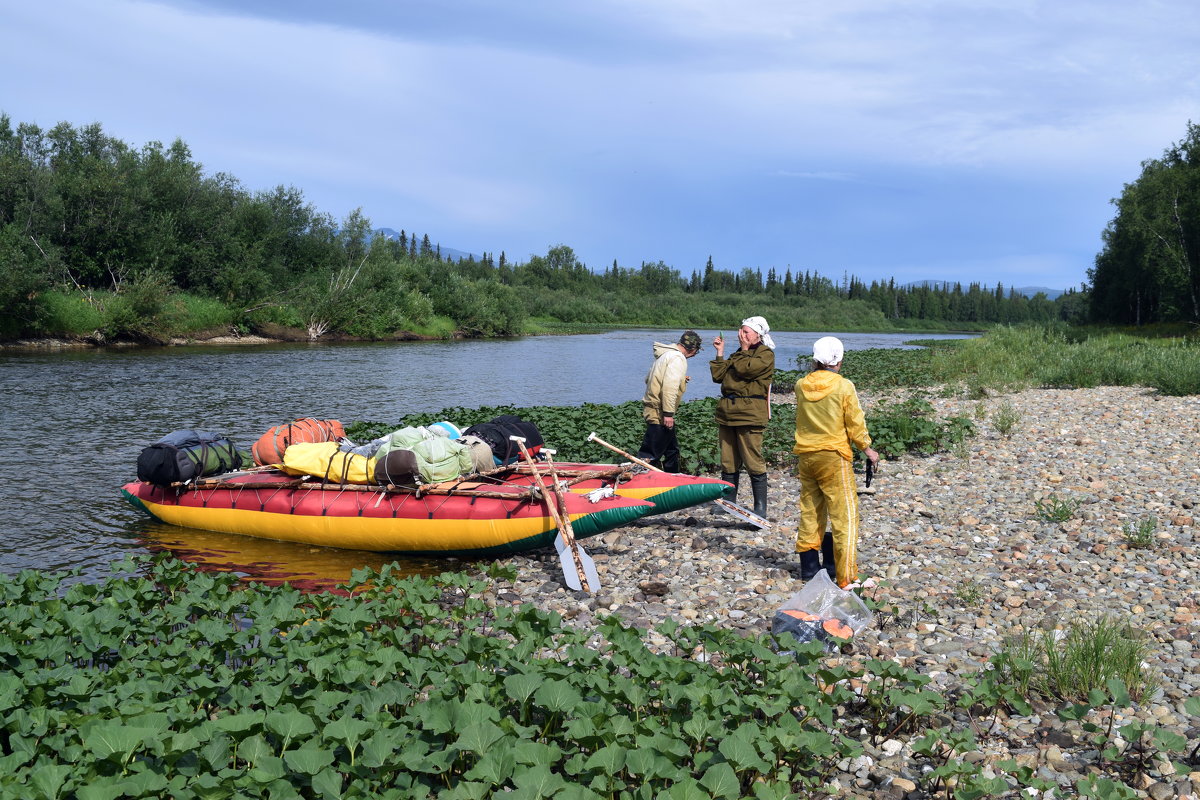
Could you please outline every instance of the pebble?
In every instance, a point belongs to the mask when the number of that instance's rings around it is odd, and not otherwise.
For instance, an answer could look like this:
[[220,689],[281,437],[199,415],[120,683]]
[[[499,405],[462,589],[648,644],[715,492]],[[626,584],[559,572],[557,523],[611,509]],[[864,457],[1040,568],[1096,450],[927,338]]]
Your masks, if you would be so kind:
[[[1160,397],[1141,387],[1101,387],[1075,390],[1037,389],[979,400],[958,396],[927,396],[939,417],[964,416],[975,422],[978,434],[955,452],[885,461],[877,471],[872,493],[860,495],[859,577],[876,579],[878,585],[862,592],[887,609],[841,653],[847,659],[885,658],[930,675],[937,691],[952,691],[962,678],[978,671],[1006,637],[1025,627],[1037,635],[1108,615],[1142,632],[1149,649],[1147,665],[1159,675],[1161,689],[1149,700],[1121,712],[1125,717],[1189,732],[1188,752],[1199,744],[1200,718],[1187,716],[1183,701],[1200,691],[1200,660],[1195,646],[1200,609],[1200,552],[1196,547],[1200,485],[1200,397]],[[774,611],[802,586],[795,546],[798,481],[786,470],[769,471],[769,531],[750,530],[712,504],[648,518],[581,543],[602,565],[604,603],[596,614],[617,613],[629,624],[652,628],[668,619],[691,624],[711,623],[755,636],[769,632]],[[988,765],[1010,757],[1065,787],[1082,777],[1096,754],[1077,727],[1048,734],[1053,705],[1043,708],[1044,718],[1000,715],[999,730],[979,744]],[[511,591],[537,606],[575,617],[572,624],[596,624],[592,614],[579,615],[580,601],[563,590],[557,562],[516,555],[511,561],[520,574]],[[917,790],[913,762],[891,757],[904,752],[908,742],[890,738],[875,752],[886,760],[840,764],[839,792],[856,796],[869,770],[872,783],[905,793]],[[1134,548],[1124,533],[1153,516],[1159,529],[1152,548]],[[1038,518],[1037,503],[1078,502],[1070,520],[1049,523]],[[990,417],[1002,403],[1010,403],[1021,420],[1006,437],[993,428]],[[1163,783],[1138,788],[1153,798],[1175,786]],[[739,503],[751,505],[747,480]],[[647,642],[671,646],[663,637],[647,636]],[[880,399],[861,394],[867,409]]]

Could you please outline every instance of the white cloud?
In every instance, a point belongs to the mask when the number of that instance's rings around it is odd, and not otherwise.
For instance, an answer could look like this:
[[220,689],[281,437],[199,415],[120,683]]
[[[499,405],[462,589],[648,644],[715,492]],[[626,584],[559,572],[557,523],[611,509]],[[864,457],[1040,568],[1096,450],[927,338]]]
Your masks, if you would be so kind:
[[[639,257],[685,262],[699,249],[753,250],[765,262],[795,261],[794,220],[813,220],[812,242],[834,263],[845,243],[827,231],[845,231],[866,206],[895,233],[927,228],[911,215],[939,213],[902,202],[914,182],[968,182],[986,220],[974,228],[981,252],[1010,247],[1013,222],[1002,215],[1024,203],[1077,203],[1081,186],[1104,193],[1095,203],[1094,234],[1040,231],[1030,253],[1063,253],[1054,268],[1079,272],[1106,219],[1103,203],[1137,174],[1137,165],[1183,135],[1186,119],[1200,117],[1200,11],[1188,0],[1155,2],[864,0],[827,4],[774,0],[610,0],[577,8],[546,2],[496,10],[482,2],[460,15],[435,4],[313,7],[322,19],[299,18],[299,6],[278,6],[270,17],[191,2],[44,0],[0,8],[0,108],[19,122],[102,122],[110,134],[134,143],[183,137],[208,169],[233,173],[253,189],[295,184],[321,209],[339,216],[359,205],[381,225],[427,228],[450,247],[455,236],[497,239],[495,248],[523,254],[578,237],[585,262],[604,265],[626,241],[655,249]],[[1005,252],[982,258],[988,269],[1024,269]],[[874,245],[884,266],[897,247],[856,243],[854,259]],[[829,193],[851,189],[854,199],[830,203]]]

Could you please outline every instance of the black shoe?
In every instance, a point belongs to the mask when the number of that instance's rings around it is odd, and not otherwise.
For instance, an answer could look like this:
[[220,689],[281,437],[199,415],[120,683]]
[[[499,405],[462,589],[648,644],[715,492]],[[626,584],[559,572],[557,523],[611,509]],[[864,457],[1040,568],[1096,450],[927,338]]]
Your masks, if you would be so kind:
[[737,492],[738,494],[740,472],[728,473],[721,473],[721,480],[732,484],[732,488],[726,489],[723,498],[731,502],[736,502]]
[[810,580],[818,574],[821,568],[820,552],[814,549],[805,551],[799,553],[801,565],[801,579],[805,581]]
[[823,565],[830,577],[836,581],[837,574],[834,545],[832,532],[826,532],[823,537],[821,550],[822,554]]
[[768,481],[766,472],[760,474],[751,474],[750,478],[754,504],[753,509],[754,513],[766,520],[767,514]]

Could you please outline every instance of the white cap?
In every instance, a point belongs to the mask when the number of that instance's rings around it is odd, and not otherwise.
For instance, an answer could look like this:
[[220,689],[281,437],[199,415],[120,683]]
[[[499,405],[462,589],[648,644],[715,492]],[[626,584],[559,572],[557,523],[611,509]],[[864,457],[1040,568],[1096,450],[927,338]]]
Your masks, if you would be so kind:
[[842,342],[836,337],[829,336],[818,339],[813,346],[813,360],[826,366],[833,366],[843,361],[844,350]]

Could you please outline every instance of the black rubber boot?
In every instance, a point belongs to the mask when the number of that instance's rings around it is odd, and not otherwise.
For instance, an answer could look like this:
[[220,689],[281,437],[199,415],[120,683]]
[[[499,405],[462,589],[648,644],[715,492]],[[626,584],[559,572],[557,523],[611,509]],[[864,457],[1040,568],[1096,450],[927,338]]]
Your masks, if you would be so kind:
[[751,474],[750,478],[753,496],[753,509],[754,513],[765,519],[767,515],[768,477],[766,472],[758,474]]
[[822,552],[823,565],[830,577],[836,582],[837,573],[835,557],[834,544],[832,532],[828,531],[824,534],[821,550]]
[[805,581],[810,580],[818,574],[822,568],[820,552],[814,549],[799,553],[801,569],[801,579]]
[[725,490],[723,498],[732,502],[736,502],[737,492],[738,494],[740,472],[728,473],[723,472],[720,479],[732,484],[732,488]]

